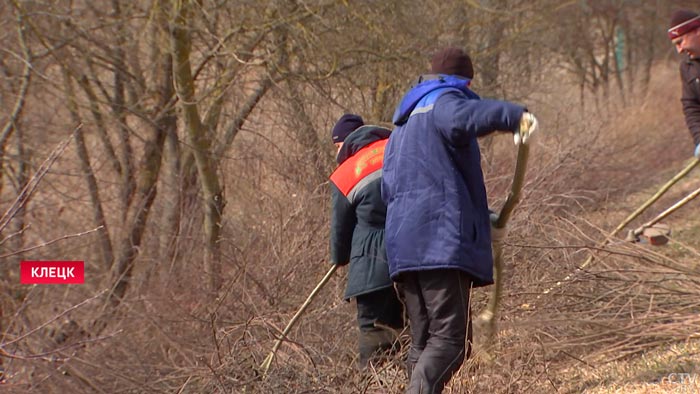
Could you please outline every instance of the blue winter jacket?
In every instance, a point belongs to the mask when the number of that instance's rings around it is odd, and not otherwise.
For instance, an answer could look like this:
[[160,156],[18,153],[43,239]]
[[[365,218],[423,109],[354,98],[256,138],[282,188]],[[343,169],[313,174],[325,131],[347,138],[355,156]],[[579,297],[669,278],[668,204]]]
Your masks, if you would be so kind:
[[393,123],[397,126],[391,135],[385,151],[382,182],[382,197],[387,206],[385,238],[391,278],[398,281],[401,272],[437,269],[460,269],[472,277],[475,287],[493,284],[490,222],[477,138],[497,130],[511,132],[516,130],[525,108],[519,105],[503,101],[482,99],[466,87],[469,81],[455,76],[431,75],[421,77],[420,81],[403,98],[394,115]]

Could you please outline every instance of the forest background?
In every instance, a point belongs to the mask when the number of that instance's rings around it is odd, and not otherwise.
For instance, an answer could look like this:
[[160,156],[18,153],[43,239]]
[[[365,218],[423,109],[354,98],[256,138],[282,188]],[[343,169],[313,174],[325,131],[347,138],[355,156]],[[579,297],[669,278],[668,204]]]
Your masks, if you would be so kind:
[[[477,334],[475,354],[454,379],[446,392],[535,393],[558,392],[658,392],[700,385],[697,336],[700,328],[699,232],[698,204],[691,203],[671,219],[671,243],[661,248],[615,240],[601,247],[605,235],[691,159],[693,148],[680,108],[679,59],[666,35],[670,13],[680,7],[698,10],[695,1],[587,0],[347,1],[321,0],[86,0],[0,1],[0,366],[6,371],[0,392],[81,393],[401,393],[406,380],[399,358],[365,375],[355,371],[356,330],[353,304],[342,301],[345,269],[340,269],[284,343],[264,380],[259,367],[283,327],[328,269],[329,176],[336,164],[329,132],[335,120],[346,111],[361,114],[368,123],[389,126],[393,108],[414,79],[427,71],[431,54],[442,45],[462,46],[473,56],[476,74],[472,87],[481,96],[523,103],[538,117],[541,127],[533,143],[523,200],[513,216],[505,251],[505,290],[496,345],[487,356]],[[512,177],[516,151],[510,137],[497,132],[481,140],[484,173],[492,207],[502,204]],[[25,260],[84,260],[85,284],[66,286],[20,285],[19,262]],[[700,184],[700,176],[691,174],[642,218],[646,220]],[[480,313],[489,298],[488,288],[474,291],[473,312]],[[583,270],[576,270],[590,255],[596,259]]]

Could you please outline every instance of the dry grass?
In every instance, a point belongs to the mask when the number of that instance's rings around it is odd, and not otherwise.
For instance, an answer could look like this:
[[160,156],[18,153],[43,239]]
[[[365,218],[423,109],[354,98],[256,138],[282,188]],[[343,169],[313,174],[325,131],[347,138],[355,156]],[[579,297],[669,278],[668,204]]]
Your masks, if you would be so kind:
[[653,349],[637,357],[621,362],[608,363],[593,371],[582,369],[569,371],[577,382],[567,391],[574,393],[582,392],[589,394],[614,393],[631,394],[658,393],[696,393],[700,387],[700,342],[695,339]]

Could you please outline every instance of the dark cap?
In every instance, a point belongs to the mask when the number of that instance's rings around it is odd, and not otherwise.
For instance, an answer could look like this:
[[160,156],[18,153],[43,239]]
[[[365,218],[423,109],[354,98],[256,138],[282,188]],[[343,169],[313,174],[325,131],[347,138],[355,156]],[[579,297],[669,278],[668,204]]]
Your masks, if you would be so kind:
[[455,75],[472,79],[474,74],[472,63],[470,57],[461,49],[454,47],[449,47],[440,50],[433,55],[431,63],[431,72],[437,74]]
[[332,130],[332,139],[334,143],[338,143],[343,142],[348,135],[358,128],[364,125],[364,121],[360,116],[353,114],[343,114],[339,119],[334,126]]
[[681,36],[700,27],[700,16],[695,12],[688,10],[677,10],[671,15],[670,27],[668,31],[668,37],[672,40]]

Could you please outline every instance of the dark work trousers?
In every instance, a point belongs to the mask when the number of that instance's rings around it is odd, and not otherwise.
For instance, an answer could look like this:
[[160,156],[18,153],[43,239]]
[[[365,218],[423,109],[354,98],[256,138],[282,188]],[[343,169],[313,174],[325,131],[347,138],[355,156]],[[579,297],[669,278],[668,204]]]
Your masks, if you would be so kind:
[[375,323],[388,326],[396,329],[400,329],[404,326],[403,307],[393,287],[388,287],[383,289],[360,295],[356,297],[357,307],[357,318],[360,329],[372,328],[375,327]]
[[436,269],[431,270],[402,273],[400,279],[407,313],[410,321],[411,345],[407,360],[407,367],[409,378],[408,394],[440,394],[455,372],[459,370],[464,360],[469,357],[471,350],[471,327],[470,298],[471,278],[464,272],[452,269]]
[[394,287],[388,287],[383,289],[360,295],[356,297],[357,307],[357,319],[359,327],[359,360],[360,368],[364,368],[373,356],[396,352],[398,348],[396,334],[383,326],[396,330],[401,330],[404,326],[403,306],[396,293]]

